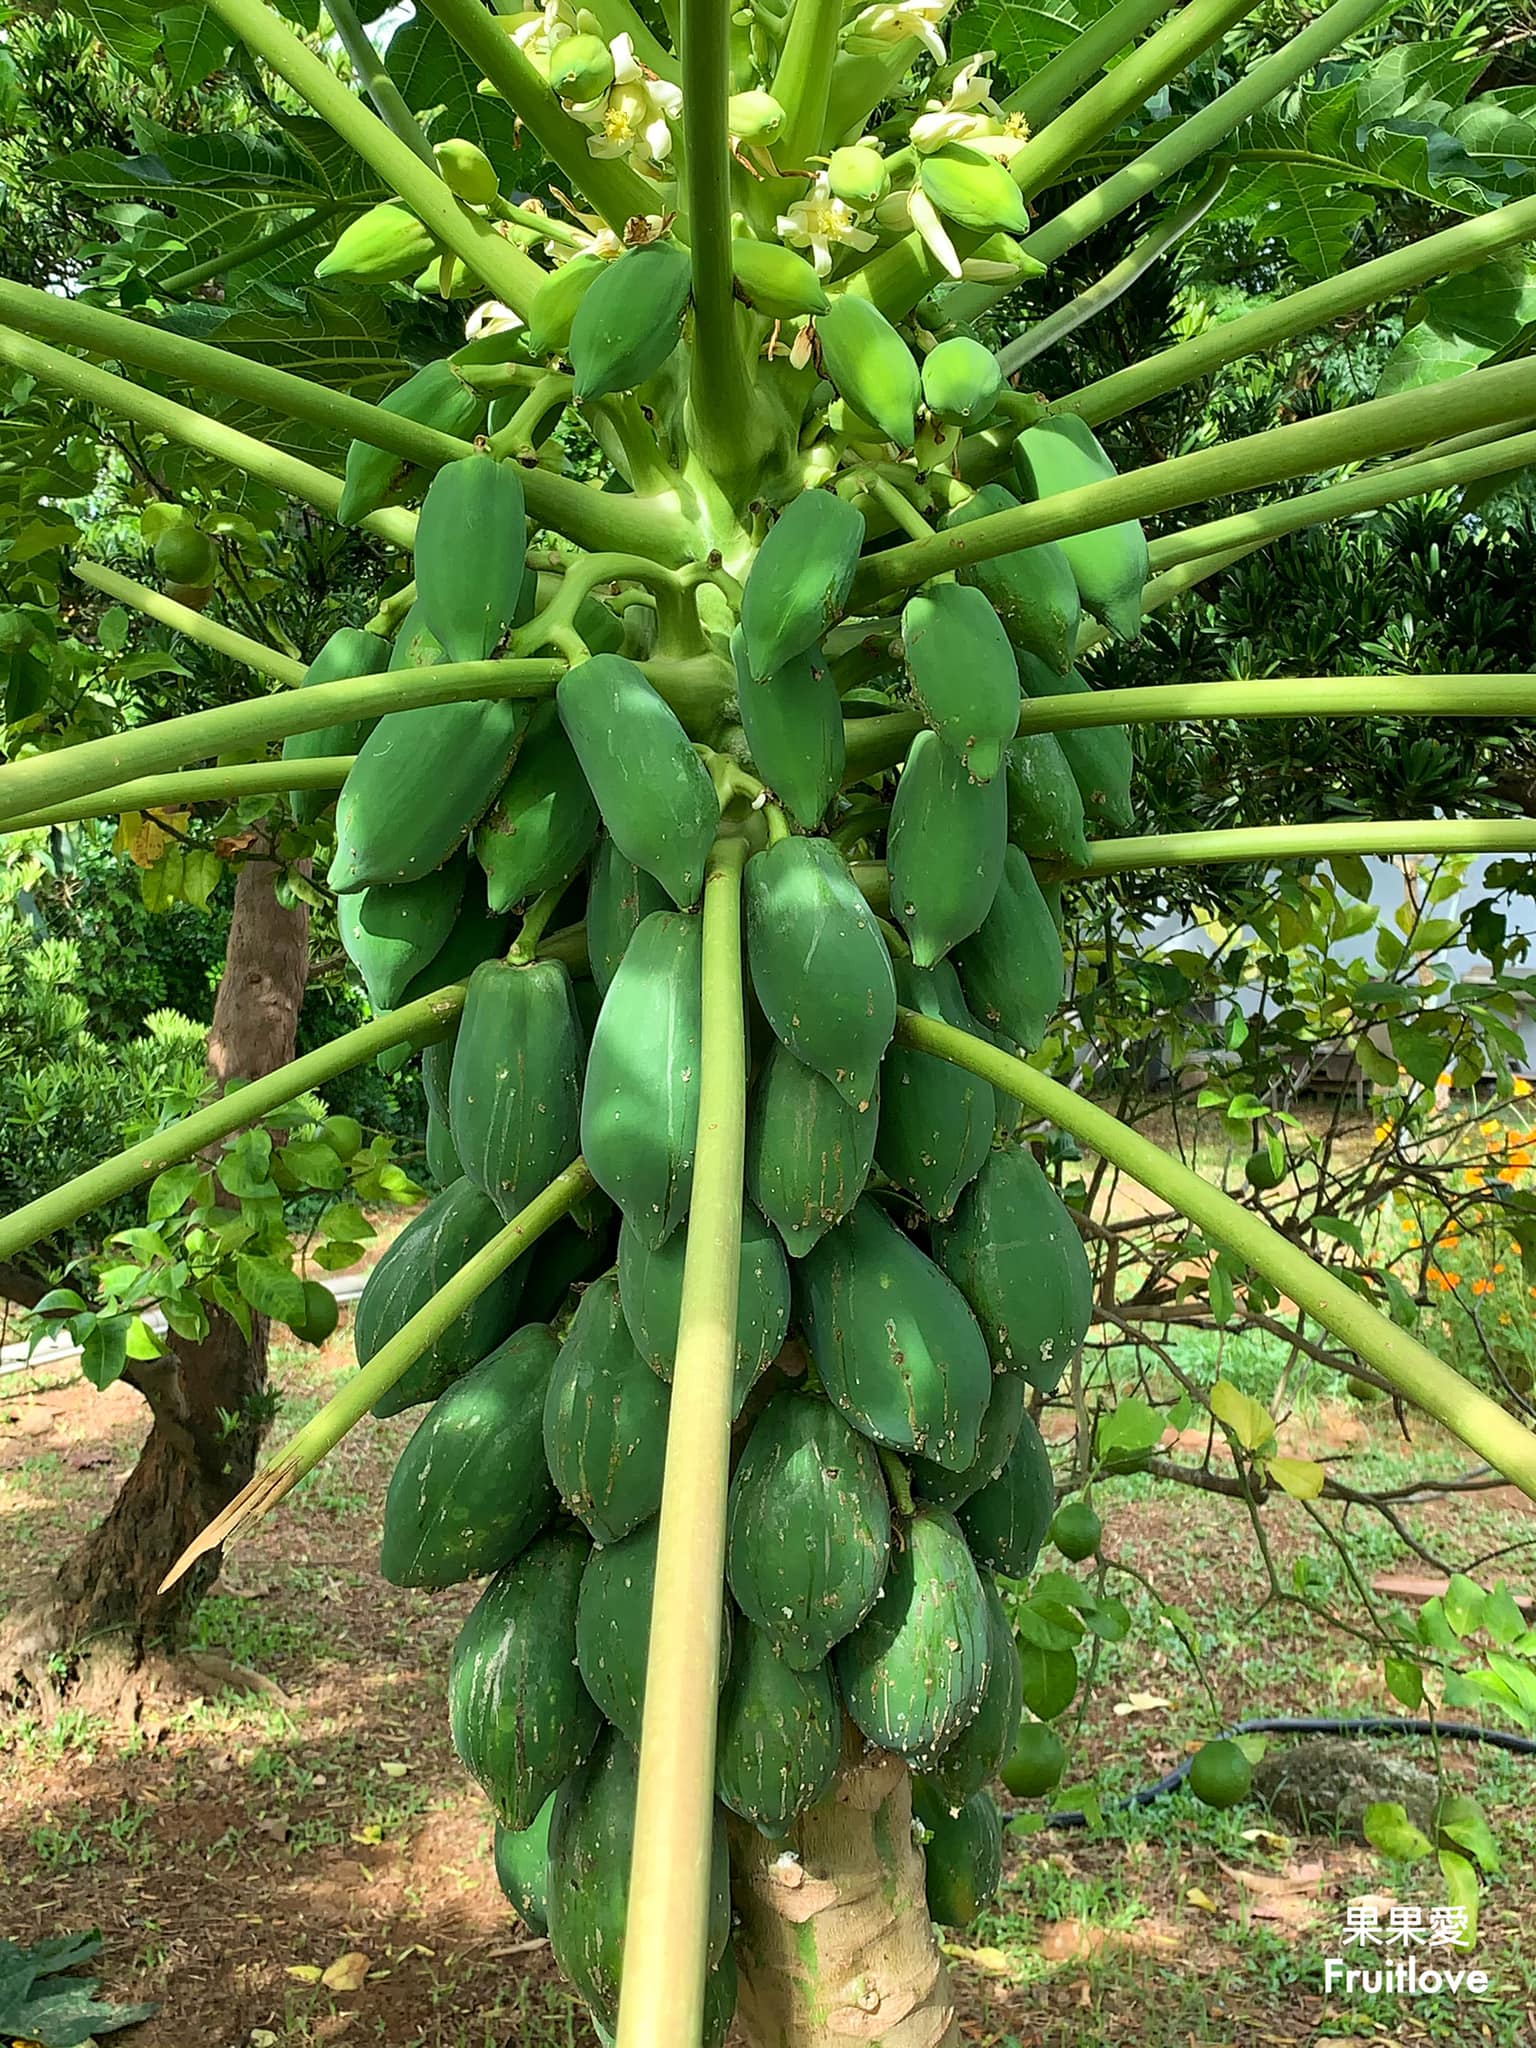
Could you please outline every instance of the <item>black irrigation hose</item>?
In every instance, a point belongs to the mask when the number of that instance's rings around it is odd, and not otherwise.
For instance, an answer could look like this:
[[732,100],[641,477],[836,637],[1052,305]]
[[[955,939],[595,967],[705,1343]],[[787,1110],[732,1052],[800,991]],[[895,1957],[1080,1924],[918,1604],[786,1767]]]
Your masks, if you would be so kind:
[[[1343,1719],[1319,1717],[1272,1718],[1243,1721],[1226,1734],[1268,1733],[1437,1736],[1443,1739],[1482,1742],[1518,1755],[1536,1755],[1536,1739],[1508,1732],[1474,1725],[1407,1717],[1369,1716]],[[1187,1776],[1193,1759],[1189,1759],[1155,1783],[1114,1802],[1109,1811],[1145,1807],[1178,1787]],[[1053,1813],[1041,1824],[1048,1830],[1089,1826],[1089,1816],[1081,1809]]]

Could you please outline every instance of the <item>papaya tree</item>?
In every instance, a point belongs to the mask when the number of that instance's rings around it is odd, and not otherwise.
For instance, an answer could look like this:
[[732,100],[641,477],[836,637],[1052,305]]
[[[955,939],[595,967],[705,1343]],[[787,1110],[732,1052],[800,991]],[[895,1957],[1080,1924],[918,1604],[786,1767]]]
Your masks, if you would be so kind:
[[[204,557],[184,534],[160,565],[180,599],[115,576],[114,594],[250,666],[248,699],[32,750],[0,767],[0,827],[263,797],[304,825],[377,1016],[29,1203],[0,1225],[1,1259],[368,1060],[421,1054],[435,1194],[378,1265],[355,1318],[360,1371],[187,1550],[185,1571],[282,1498],[361,1416],[426,1408],[385,1502],[384,1570],[410,1586],[487,1579],[447,1676],[455,1745],[492,1802],[501,1882],[623,2048],[694,2042],[872,2039],[927,2048],[959,2037],[933,1920],[961,1921],[997,1870],[1000,1822],[987,1788],[1020,1722],[1022,1681],[999,1583],[1027,1578],[1053,1516],[1052,1470],[1031,1412],[1081,1347],[1094,1306],[1082,1241],[1021,1131],[1047,1121],[1160,1196],[1369,1370],[1536,1497],[1536,1438],[1336,1273],[1090,1098],[1032,1064],[1067,996],[1060,929],[1076,876],[1191,856],[1157,835],[1108,851],[1132,826],[1133,725],[1409,713],[1518,720],[1536,708],[1527,675],[1300,677],[1098,688],[1076,663],[1239,555],[1315,522],[1515,472],[1532,460],[1536,368],[1495,347],[1446,376],[1117,474],[1097,431],[1249,354],[1509,255],[1536,237],[1522,105],[1485,94],[1461,45],[1361,54],[1380,0],[1340,0],[1283,40],[1245,41],[1246,0],[1124,0],[988,67],[994,18],[929,0],[569,7],[502,16],[471,0],[434,0],[381,54],[344,0],[321,47],[263,0],[209,0],[197,60],[257,77],[271,128],[195,157],[171,136],[115,177],[176,195],[178,250],[130,208],[143,260],[82,296],[0,283],[0,352],[19,400],[55,388],[398,551],[399,583],[300,661],[202,610]],[[1111,275],[997,351],[993,311],[1157,192],[1174,205],[1147,233],[1164,250],[1201,216],[1268,220],[1287,198],[1317,280],[1052,399],[1008,381],[1125,284]],[[377,404],[334,375],[281,279],[299,250],[321,284],[369,286],[425,359]],[[1267,855],[1536,849],[1527,820],[1408,819],[1269,829]],[[1380,189],[1461,217],[1361,263],[1339,264]],[[127,17],[141,57],[186,55],[183,10]],[[266,281],[259,319],[188,300],[251,271]],[[1345,469],[1341,479],[1210,520],[1191,507]],[[465,340],[421,348],[459,303]],[[1080,1514],[1058,1534],[1068,1556],[1095,1540]],[[1206,89],[1228,35],[1231,83]]]

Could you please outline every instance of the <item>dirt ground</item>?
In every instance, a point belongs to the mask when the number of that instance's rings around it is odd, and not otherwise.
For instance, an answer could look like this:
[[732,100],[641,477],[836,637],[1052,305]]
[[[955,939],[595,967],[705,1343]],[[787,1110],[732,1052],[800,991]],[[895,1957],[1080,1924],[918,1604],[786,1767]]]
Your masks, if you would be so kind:
[[[0,1726],[0,1933],[22,1943],[88,1926],[102,1929],[104,1996],[162,2001],[157,2017],[122,2037],[136,2048],[271,2048],[339,2041],[417,2048],[587,2048],[594,2038],[542,1942],[529,1939],[504,1906],[490,1870],[487,1809],[452,1757],[443,1702],[448,1649],[473,1592],[427,1596],[385,1587],[374,1570],[381,1501],[392,1461],[418,1418],[366,1424],[231,1556],[201,1618],[201,1642],[262,1676],[261,1693],[166,1705],[125,1726],[78,1719]],[[1506,1872],[1487,1891],[1481,1953],[1499,1959],[1501,1999],[1484,2011],[1343,2005],[1324,1996],[1321,1972],[1351,1896],[1444,1897],[1432,1876],[1396,1874],[1361,1845],[1281,1834],[1252,1806],[1218,1817],[1181,1796],[1102,1831],[1010,1836],[1006,1887],[996,1911],[952,1943],[967,2041],[1019,2048],[1328,2042],[1528,2044],[1536,2037],[1536,1976],[1518,1952],[1532,1909],[1529,1765],[1467,1751],[1449,1767],[1483,1796],[1506,1849]],[[1144,1578],[1199,1639],[1213,1700],[1152,1605],[1137,1608],[1129,1642],[1106,1650],[1069,1779],[1122,1793],[1167,1771],[1224,1715],[1390,1710],[1374,1651],[1284,1609],[1262,1609],[1253,1535],[1231,1501],[1149,1487],[1129,1480],[1102,1502],[1128,1603]],[[121,1386],[102,1396],[60,1374],[0,1383],[0,1601],[102,1510],[133,1459],[144,1424],[139,1399]],[[1536,1529],[1519,1501],[1500,1495],[1421,1510],[1416,1527],[1437,1541],[1528,1544]],[[351,1367],[344,1330],[322,1354],[278,1353],[284,1434]],[[1345,1405],[1316,1419],[1317,1448],[1388,1451],[1390,1422]],[[1310,1523],[1288,1502],[1272,1512],[1269,1537],[1282,1575],[1311,1547]],[[1358,1553],[1368,1571],[1424,1567],[1388,1535],[1372,1534]]]

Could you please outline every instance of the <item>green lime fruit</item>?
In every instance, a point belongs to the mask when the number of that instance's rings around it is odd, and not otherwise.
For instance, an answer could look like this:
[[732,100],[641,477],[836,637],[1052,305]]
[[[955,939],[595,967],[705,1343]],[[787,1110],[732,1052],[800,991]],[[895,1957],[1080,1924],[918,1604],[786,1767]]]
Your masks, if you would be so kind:
[[1028,1721],[1021,1726],[1014,1752],[1001,1770],[1002,1781],[1009,1791],[1019,1798],[1042,1798],[1059,1784],[1066,1765],[1067,1751],[1060,1737],[1044,1722]]
[[1065,1502],[1056,1512],[1049,1531],[1049,1539],[1069,1561],[1082,1561],[1097,1555],[1102,1538],[1103,1526],[1100,1517],[1085,1499]]
[[1250,1797],[1252,1786],[1252,1769],[1247,1757],[1237,1743],[1222,1737],[1205,1745],[1192,1757],[1188,1774],[1189,1788],[1201,1802],[1215,1809],[1224,1810],[1240,1804]]

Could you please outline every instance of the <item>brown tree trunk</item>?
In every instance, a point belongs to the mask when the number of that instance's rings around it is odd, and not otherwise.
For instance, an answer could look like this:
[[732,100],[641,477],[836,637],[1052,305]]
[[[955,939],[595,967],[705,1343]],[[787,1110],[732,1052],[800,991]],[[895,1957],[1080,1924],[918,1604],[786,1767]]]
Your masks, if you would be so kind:
[[923,1854],[912,1839],[911,1774],[901,1758],[867,1748],[849,1725],[843,1767],[832,1794],[799,1817],[788,1836],[771,1841],[746,1824],[733,1824],[731,1848],[739,1984],[737,2026],[751,2048],[843,2048],[861,2042],[885,2048],[958,2048],[960,2037],[947,1972],[925,1903]]
[[[171,1336],[163,1358],[130,1366],[127,1377],[147,1401],[152,1424],[142,1452],[105,1518],[65,1560],[40,1595],[14,1616],[0,1645],[0,1692],[27,1690],[48,1706],[70,1687],[81,1687],[102,1700],[120,1695],[153,1657],[179,1648],[196,1604],[218,1573],[218,1554],[208,1557],[167,1596],[158,1591],[160,1581],[188,1543],[250,1478],[265,1424],[267,1325],[258,1317],[249,1343],[231,1318],[214,1308],[206,1338],[194,1344]],[[239,871],[227,947],[209,1040],[209,1074],[216,1084],[259,1078],[292,1058],[307,976],[309,915],[306,907],[285,908],[276,900],[276,867],[253,859]]]

